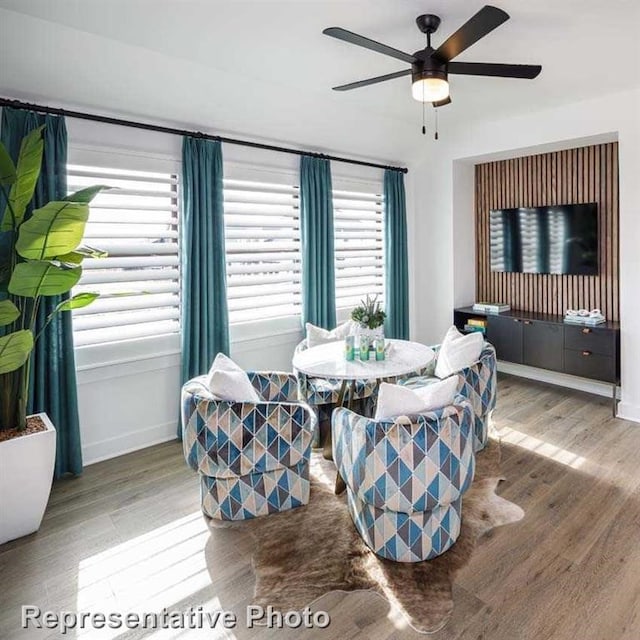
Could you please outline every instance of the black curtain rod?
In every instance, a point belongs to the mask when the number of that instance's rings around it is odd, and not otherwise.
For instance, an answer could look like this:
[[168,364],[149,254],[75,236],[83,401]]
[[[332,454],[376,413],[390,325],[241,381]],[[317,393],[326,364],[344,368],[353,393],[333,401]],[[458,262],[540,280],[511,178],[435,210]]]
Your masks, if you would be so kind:
[[27,109],[43,113],[116,125],[182,136],[187,136],[254,148],[297,155],[306,155],[339,162],[382,169],[388,169],[407,173],[408,169],[404,167],[398,167],[312,152],[307,152],[296,149],[207,134],[206,133],[181,129],[88,113],[24,102],[0,97],[0,105],[20,109]]

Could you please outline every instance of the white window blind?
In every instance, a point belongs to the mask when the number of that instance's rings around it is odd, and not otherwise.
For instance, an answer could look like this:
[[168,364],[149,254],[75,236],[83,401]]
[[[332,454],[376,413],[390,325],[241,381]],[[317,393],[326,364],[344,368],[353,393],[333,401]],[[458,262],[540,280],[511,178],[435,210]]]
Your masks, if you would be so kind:
[[375,192],[338,191],[333,190],[336,280],[336,305],[338,309],[355,307],[366,295],[377,295],[381,305],[384,301],[383,206],[383,197]]
[[97,291],[101,296],[92,305],[73,311],[74,342],[79,346],[174,333],[179,332],[178,186],[178,176],[171,173],[137,171],[72,164],[68,166],[68,189],[73,192],[89,185],[102,184],[116,188],[101,193],[92,202],[85,234],[85,243],[109,253],[107,258],[84,259],[82,279],[72,292]]
[[224,179],[225,236],[227,264],[227,292],[230,324],[301,315],[301,268],[299,190],[297,186],[282,183]]

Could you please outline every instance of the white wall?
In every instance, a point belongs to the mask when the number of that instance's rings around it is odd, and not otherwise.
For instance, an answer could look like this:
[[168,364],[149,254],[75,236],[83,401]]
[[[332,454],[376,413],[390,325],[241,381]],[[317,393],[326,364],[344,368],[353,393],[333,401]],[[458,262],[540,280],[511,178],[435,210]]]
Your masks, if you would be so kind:
[[[179,415],[180,365],[180,343],[177,334],[77,348],[78,390],[83,456],[86,464],[175,438]],[[69,138],[69,158],[71,162],[109,163],[115,156],[132,169],[180,172],[181,139],[175,136],[68,118],[67,123]],[[231,326],[231,356],[245,369],[290,371],[294,348],[303,337],[299,319],[289,318]],[[297,182],[299,157],[230,145],[223,147],[225,176],[238,179],[277,180],[284,175]],[[332,170],[334,188],[355,190],[372,181],[382,182],[382,170],[333,162]],[[413,216],[409,214],[410,238]],[[413,195],[409,187],[408,200]]]
[[635,90],[530,114],[526,116],[465,127],[463,123],[455,130],[442,132],[439,148],[421,163],[419,171],[429,179],[416,184],[415,194],[419,242],[424,247],[415,265],[418,291],[416,336],[427,342],[436,342],[450,323],[453,306],[473,301],[475,262],[473,239],[473,164],[499,159],[615,140],[619,141],[620,187],[620,282],[622,374],[622,401],[619,407],[619,416],[640,421],[640,334],[637,330],[637,321],[640,316],[640,252],[638,248],[640,236],[640,90]]

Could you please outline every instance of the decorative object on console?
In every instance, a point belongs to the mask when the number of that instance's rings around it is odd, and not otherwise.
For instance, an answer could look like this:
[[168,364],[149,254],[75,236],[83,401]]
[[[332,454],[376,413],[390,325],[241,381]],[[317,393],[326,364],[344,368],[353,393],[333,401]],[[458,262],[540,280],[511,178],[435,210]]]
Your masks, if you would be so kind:
[[486,319],[469,318],[464,325],[464,332],[477,332],[486,333],[487,322]]
[[309,462],[316,419],[309,406],[299,400],[297,378],[291,374],[272,372],[247,372],[247,377],[259,399],[255,402],[236,402],[216,399],[208,389],[206,376],[201,376],[186,383],[182,391],[182,436],[184,456],[190,467],[199,473],[201,484],[202,510],[205,515],[216,520],[242,520],[286,510],[306,504],[309,499]]
[[578,310],[568,309],[565,314],[564,322],[574,324],[595,326],[606,322],[606,318],[599,309],[594,309],[590,311],[583,309]]
[[473,306],[473,311],[484,313],[501,313],[510,310],[510,305],[504,303],[494,302],[476,302]]

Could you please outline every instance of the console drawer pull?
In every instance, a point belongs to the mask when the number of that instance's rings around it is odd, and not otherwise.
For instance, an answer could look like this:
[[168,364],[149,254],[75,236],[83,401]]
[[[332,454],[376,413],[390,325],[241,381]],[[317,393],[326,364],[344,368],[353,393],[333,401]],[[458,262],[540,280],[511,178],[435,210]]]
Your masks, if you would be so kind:
[[581,352],[583,356],[588,356],[592,355],[592,352],[587,350],[585,350]]
[[592,329],[588,328],[583,328],[582,331],[583,334],[590,334],[592,331]]
[[533,324],[531,323],[533,322],[529,320],[525,320],[524,323],[524,324],[529,325]]
[[520,319],[514,318],[513,321],[517,323],[520,323],[521,321]]

